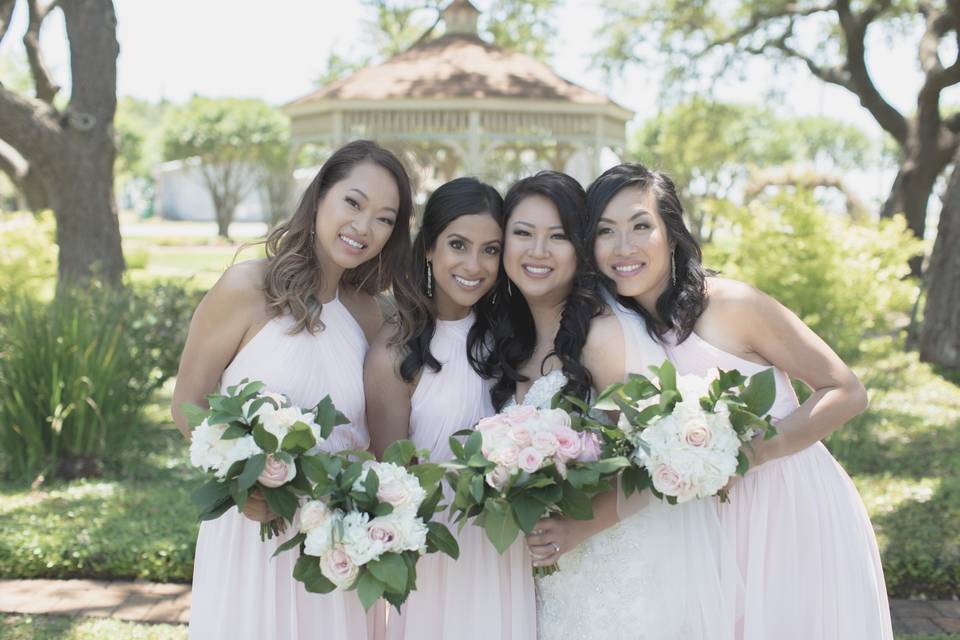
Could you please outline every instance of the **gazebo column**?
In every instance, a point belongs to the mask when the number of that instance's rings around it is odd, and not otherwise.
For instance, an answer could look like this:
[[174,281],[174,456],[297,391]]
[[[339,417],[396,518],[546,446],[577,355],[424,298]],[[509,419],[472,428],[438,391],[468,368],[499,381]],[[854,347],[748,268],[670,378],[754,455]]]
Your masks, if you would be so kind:
[[475,176],[480,174],[483,170],[483,154],[481,148],[481,116],[479,111],[473,110],[469,112],[468,121],[468,132],[467,147],[464,159],[464,168],[466,174]]
[[334,148],[336,149],[344,144],[344,135],[343,112],[339,110],[333,112],[333,124],[332,139]]
[[595,176],[599,176],[602,171],[601,160],[601,151],[603,147],[603,123],[602,116],[598,115],[595,118],[595,123],[594,140],[590,152],[590,162],[592,171]]

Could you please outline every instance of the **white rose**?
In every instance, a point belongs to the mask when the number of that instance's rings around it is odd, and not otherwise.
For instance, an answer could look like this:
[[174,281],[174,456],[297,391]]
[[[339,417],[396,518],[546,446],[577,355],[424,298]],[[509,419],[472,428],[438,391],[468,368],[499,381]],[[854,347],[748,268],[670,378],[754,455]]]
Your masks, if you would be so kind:
[[331,513],[325,502],[318,500],[310,500],[300,508],[300,532],[307,532],[326,523],[331,518]]
[[320,566],[322,574],[339,588],[346,589],[353,585],[359,572],[359,568],[351,559],[349,555],[343,547],[334,547],[321,556],[320,561]]
[[304,552],[308,555],[320,557],[332,547],[333,540],[334,518],[328,518],[325,522],[310,529],[307,533],[304,542]]
[[377,463],[367,463],[365,471],[355,483],[353,489],[362,491],[364,482],[367,474],[371,469],[377,474],[379,482],[377,496],[380,501],[391,504],[395,510],[411,510],[415,512],[426,497],[426,492],[421,486],[418,479],[401,466],[391,463],[379,462]]
[[677,376],[677,389],[684,401],[690,402],[699,400],[699,399],[708,395],[710,385],[717,376],[710,378],[689,374],[687,375]]
[[383,544],[370,539],[367,531],[369,519],[367,513],[357,512],[350,512],[345,515],[342,522],[343,533],[342,542],[343,548],[350,557],[354,564],[359,566],[379,557],[384,550]]
[[399,535],[399,545],[402,550],[416,551],[420,553],[426,553],[426,539],[428,528],[421,519],[410,513],[398,513],[391,515]]

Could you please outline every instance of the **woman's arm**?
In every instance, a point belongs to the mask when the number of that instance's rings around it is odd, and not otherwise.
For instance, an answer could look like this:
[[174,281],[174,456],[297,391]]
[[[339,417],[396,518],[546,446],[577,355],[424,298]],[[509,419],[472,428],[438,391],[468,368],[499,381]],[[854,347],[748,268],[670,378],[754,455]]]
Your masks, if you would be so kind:
[[171,406],[171,414],[178,429],[189,441],[190,430],[182,410],[183,403],[191,403],[206,407],[206,395],[215,392],[223,372],[239,350],[266,322],[266,311],[261,286],[263,265],[261,261],[239,263],[228,268],[210,291],[206,294],[194,313],[180,361]]
[[388,344],[394,328],[386,324],[368,350],[364,365],[364,383],[367,421],[372,450],[377,457],[381,457],[388,446],[394,442],[409,437],[409,421],[413,386],[400,377],[397,359],[398,355],[397,350]]
[[827,437],[846,422],[866,409],[868,402],[866,390],[852,371],[828,345],[788,309],[769,296],[743,283],[711,279],[710,304],[703,321],[724,327],[740,344],[747,359],[766,361],[791,376],[802,380],[813,389],[812,395],[793,412],[777,423],[778,437],[755,443],[755,465],[798,452]]

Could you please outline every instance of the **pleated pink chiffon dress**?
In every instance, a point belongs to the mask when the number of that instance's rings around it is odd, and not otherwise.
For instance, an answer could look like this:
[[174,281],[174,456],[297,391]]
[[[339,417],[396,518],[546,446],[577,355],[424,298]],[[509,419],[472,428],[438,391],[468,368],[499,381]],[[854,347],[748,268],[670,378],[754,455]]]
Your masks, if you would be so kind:
[[[862,500],[848,475],[820,441],[806,449],[754,468],[731,488],[729,502],[720,505],[720,520],[728,539],[735,541],[738,569],[743,581],[742,618],[738,624],[737,638],[743,640],[892,640],[893,636],[882,568],[874,532]],[[748,376],[768,368],[721,350],[693,333],[685,342],[676,345],[672,335],[665,341],[666,352],[681,374],[704,375],[710,368],[735,369]],[[770,415],[781,420],[799,406],[787,374],[775,369],[777,396]]]
[[[272,559],[276,547],[296,533],[297,521],[286,534],[264,542],[260,539],[260,524],[243,516],[235,507],[214,521],[202,522],[196,548],[189,635],[192,640],[363,640],[372,636],[373,616],[366,615],[355,592],[335,592],[325,595],[308,593],[292,574],[299,552],[293,549]],[[286,394],[295,405],[309,409],[329,393],[337,408],[347,416],[351,423],[337,427],[324,445],[325,450],[365,449],[370,443],[366,427],[362,367],[368,344],[360,326],[338,298],[324,305],[320,316],[325,328],[315,335],[304,331],[292,336],[288,332],[294,322],[288,315],[271,319],[236,356],[221,377],[221,390],[246,378],[264,381],[267,390]]]
[[[460,556],[457,562],[439,553],[424,556],[417,565],[417,590],[411,593],[399,616],[391,607],[388,616],[386,637],[390,640],[532,640],[536,638],[536,603],[530,558],[522,536],[501,556],[478,527],[469,523],[458,533],[454,524],[450,527],[460,545]],[[432,462],[442,462],[453,458],[448,442],[452,433],[473,427],[480,419],[495,414],[489,395],[489,384],[476,373],[469,363],[466,349],[468,333],[474,322],[473,315],[459,321],[438,321],[430,350],[443,366],[438,373],[425,366],[411,399],[410,437],[417,447],[430,449]],[[437,514],[440,520],[446,522],[446,514]]]

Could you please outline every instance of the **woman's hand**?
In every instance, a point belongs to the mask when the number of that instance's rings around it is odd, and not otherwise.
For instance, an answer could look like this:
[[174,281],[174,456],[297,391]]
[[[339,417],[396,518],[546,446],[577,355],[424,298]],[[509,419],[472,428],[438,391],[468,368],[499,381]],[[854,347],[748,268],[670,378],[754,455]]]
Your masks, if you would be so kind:
[[561,516],[540,519],[530,534],[526,536],[526,543],[533,558],[533,563],[535,567],[549,566],[555,564],[563,554],[575,547],[589,535],[584,526],[585,521],[577,521]]
[[271,510],[261,492],[257,488],[250,493],[244,506],[243,515],[252,520],[262,523],[269,522],[277,518],[276,514]]

